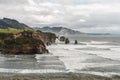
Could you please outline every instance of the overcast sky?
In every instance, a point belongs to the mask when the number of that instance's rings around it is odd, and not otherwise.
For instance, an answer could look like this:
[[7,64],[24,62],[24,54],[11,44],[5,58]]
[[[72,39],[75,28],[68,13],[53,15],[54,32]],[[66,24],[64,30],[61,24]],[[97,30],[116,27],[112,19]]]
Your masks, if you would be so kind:
[[83,32],[100,32],[109,33],[107,32],[116,33],[120,33],[120,0],[0,0],[0,18],[6,17],[19,20],[19,21],[27,24],[31,26],[39,26],[48,25],[61,26],[68,27],[74,29],[79,30]]

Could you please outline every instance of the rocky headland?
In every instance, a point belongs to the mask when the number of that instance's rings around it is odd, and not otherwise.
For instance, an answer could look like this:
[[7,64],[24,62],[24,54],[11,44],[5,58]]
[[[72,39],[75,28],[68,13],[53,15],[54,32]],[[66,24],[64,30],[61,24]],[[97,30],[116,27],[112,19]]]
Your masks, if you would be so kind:
[[48,44],[50,44],[54,43],[56,38],[55,34],[51,33],[44,33],[40,31],[32,31],[26,30],[28,31],[24,31],[16,34],[8,33],[0,33],[1,37],[0,35],[1,44],[1,52],[4,54],[37,54],[48,53],[48,50],[46,48],[46,44],[50,43]]
[[41,54],[50,52],[46,49],[47,44],[48,45],[50,45],[55,42],[56,39],[56,35],[53,33],[47,32],[43,32],[39,30],[37,30],[37,31],[31,28],[25,24],[23,23],[21,23],[16,20],[7,18],[2,18],[4,19],[0,19],[0,52],[4,54]]

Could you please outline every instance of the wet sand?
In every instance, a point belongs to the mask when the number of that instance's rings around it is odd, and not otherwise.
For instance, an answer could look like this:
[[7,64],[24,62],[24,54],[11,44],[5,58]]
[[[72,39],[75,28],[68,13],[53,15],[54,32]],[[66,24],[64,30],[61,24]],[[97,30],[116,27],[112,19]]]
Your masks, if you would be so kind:
[[45,74],[41,75],[31,75],[33,74],[29,75],[21,75],[7,76],[0,76],[0,80],[120,80],[120,76],[108,77],[99,76],[88,74],[75,74],[69,73],[71,74],[63,74],[55,75],[57,74],[53,75],[55,74],[49,74],[45,75],[47,74],[43,75]]

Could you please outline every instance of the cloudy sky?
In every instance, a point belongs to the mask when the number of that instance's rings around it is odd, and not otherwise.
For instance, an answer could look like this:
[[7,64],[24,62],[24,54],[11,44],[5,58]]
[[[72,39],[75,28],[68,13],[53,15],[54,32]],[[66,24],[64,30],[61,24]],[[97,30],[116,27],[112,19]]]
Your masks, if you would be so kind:
[[120,0],[0,0],[0,18],[6,17],[19,20],[19,21],[27,24],[31,26],[39,26],[50,25],[59,26],[70,27],[68,28],[79,30],[83,32],[100,32],[109,33],[107,32],[114,33],[120,33]]

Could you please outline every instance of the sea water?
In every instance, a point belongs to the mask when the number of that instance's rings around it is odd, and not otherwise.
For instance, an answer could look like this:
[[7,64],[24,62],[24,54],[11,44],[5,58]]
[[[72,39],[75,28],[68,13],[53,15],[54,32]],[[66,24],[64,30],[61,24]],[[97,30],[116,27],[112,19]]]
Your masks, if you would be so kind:
[[[50,53],[48,54],[44,54],[26,55],[6,55],[0,54],[0,74],[10,74],[8,73],[17,74],[25,74],[32,73],[36,74],[49,73],[71,73],[69,72],[76,73],[86,73],[100,75],[108,76],[109,75],[120,75],[120,36],[118,35],[81,35],[77,36],[65,36],[68,37],[70,40],[70,44],[64,44],[64,42],[60,42],[59,40],[56,40],[56,43],[50,46],[47,46],[48,49]],[[78,42],[79,43],[75,45],[74,42],[76,39]]]

